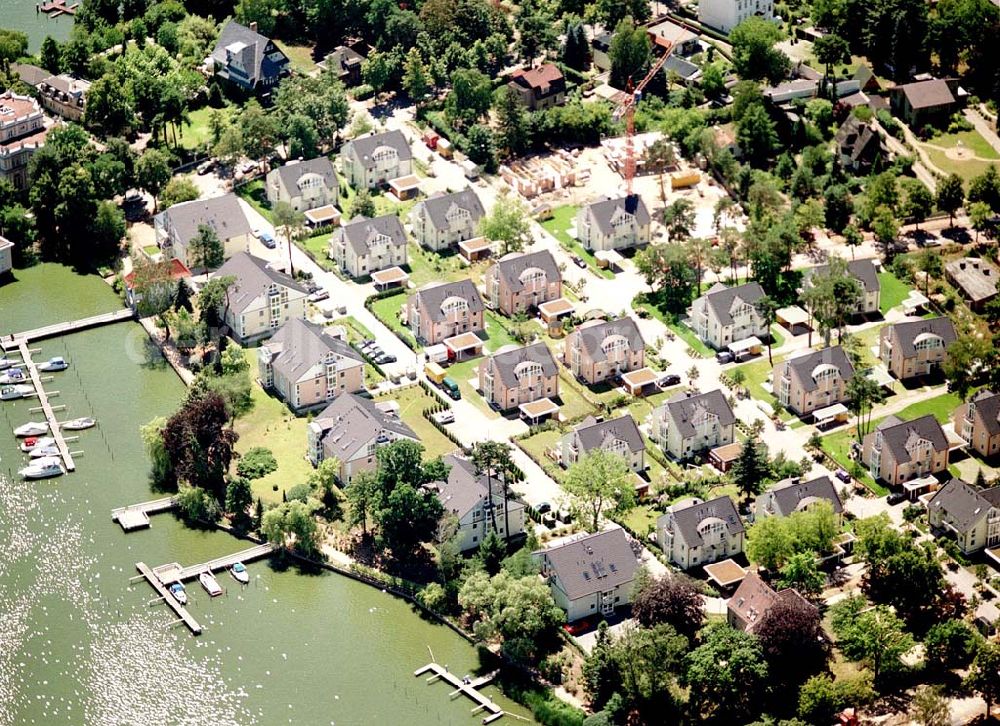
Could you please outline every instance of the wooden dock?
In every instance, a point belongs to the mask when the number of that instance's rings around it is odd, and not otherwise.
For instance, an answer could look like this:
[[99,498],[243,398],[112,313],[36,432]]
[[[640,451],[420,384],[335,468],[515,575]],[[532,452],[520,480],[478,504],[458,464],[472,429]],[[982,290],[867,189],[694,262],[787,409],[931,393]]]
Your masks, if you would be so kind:
[[65,468],[67,472],[75,472],[75,463],[52,406],[49,401],[36,367],[31,357],[31,352],[28,346],[28,339],[19,336],[17,342],[24,366],[28,371],[42,411],[48,424],[51,435],[59,451]]
[[80,3],[75,3],[72,5],[67,5],[65,0],[53,0],[51,1],[36,5],[36,10],[46,14],[52,17],[57,17],[62,14],[74,15]]
[[169,592],[166,587],[148,566],[142,562],[137,562],[136,567],[141,575],[175,613],[178,617],[179,621],[184,623],[194,635],[201,635],[202,627],[186,608],[179,603]]
[[472,710],[473,715],[486,711],[491,714],[483,718],[482,723],[487,725],[503,717],[504,711],[490,699],[480,693],[477,689],[491,682],[496,675],[495,671],[482,677],[465,682],[437,663],[432,662],[414,671],[414,676],[418,677],[429,672],[433,674],[426,681],[432,683],[440,679],[445,681],[457,689],[448,694],[452,698],[460,695],[465,695],[477,704]]
[[134,313],[128,308],[72,321],[63,322],[13,334],[13,341],[10,336],[0,337],[0,346],[9,349],[17,346],[20,341],[33,342],[84,330],[134,319]]
[[168,497],[114,509],[111,513],[112,521],[118,522],[124,531],[128,532],[137,529],[149,527],[150,523],[149,515],[170,510],[176,507],[177,503],[175,497]]
[[267,543],[255,546],[242,551],[218,558],[205,563],[183,567],[177,563],[169,563],[153,568],[152,572],[156,575],[160,582],[165,584],[192,579],[204,572],[216,572],[227,569],[237,562],[249,562],[267,557],[277,549],[275,545]]

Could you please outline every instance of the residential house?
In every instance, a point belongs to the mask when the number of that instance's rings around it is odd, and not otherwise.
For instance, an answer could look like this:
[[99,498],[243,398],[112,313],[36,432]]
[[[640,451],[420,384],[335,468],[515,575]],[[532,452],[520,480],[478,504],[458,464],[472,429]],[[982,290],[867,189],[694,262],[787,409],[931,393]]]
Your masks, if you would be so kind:
[[625,532],[620,527],[585,536],[535,553],[534,557],[541,565],[541,576],[548,582],[553,598],[557,605],[566,611],[567,621],[572,622],[591,616],[610,616],[619,608],[630,603],[638,561]]
[[602,73],[610,70],[611,64],[609,52],[611,43],[613,39],[613,35],[607,31],[596,32],[591,41],[592,61],[595,68]]
[[348,140],[341,149],[342,170],[348,181],[355,189],[366,188],[371,189],[387,184],[391,179],[413,174],[412,153],[410,146],[402,132],[398,130],[393,130]]
[[700,0],[698,8],[698,16],[699,22],[727,34],[740,23],[750,17],[757,16],[770,21],[774,16],[774,0]]
[[511,253],[502,258],[490,267],[485,276],[484,283],[487,305],[512,318],[516,313],[526,312],[546,302],[560,298],[562,294],[561,273],[552,253],[548,250],[529,253]]
[[601,449],[621,456],[633,472],[639,473],[645,470],[645,442],[635,420],[627,413],[617,418],[599,421],[592,416],[588,416],[570,432],[563,436],[560,443],[562,465],[569,467],[594,450]]
[[721,389],[702,393],[685,392],[677,394],[656,408],[651,415],[650,436],[666,454],[680,461],[687,460],[706,450],[734,443],[736,417]]
[[756,281],[732,287],[717,282],[703,295],[693,302],[690,314],[690,325],[701,339],[716,349],[724,349],[731,345],[753,337],[764,338],[770,334],[765,320],[758,311],[754,304],[764,296],[764,291]]
[[17,190],[27,189],[29,183],[28,170],[29,162],[34,153],[43,146],[49,130],[45,116],[36,100],[30,97],[18,95],[8,90],[0,94],[0,178],[10,181]]
[[157,243],[167,258],[178,258],[189,269],[204,269],[197,252],[193,253],[189,248],[190,242],[199,236],[201,227],[205,226],[213,230],[222,244],[225,259],[229,259],[238,253],[248,251],[253,231],[236,194],[231,193],[221,196],[176,204],[154,216],[154,226]]
[[[149,285],[145,290],[135,290],[136,267],[123,278],[125,295],[125,301],[132,310],[138,312],[138,307],[144,296],[151,288],[154,293],[160,295],[177,293],[179,280],[189,280],[191,273],[177,258],[171,258],[168,264],[169,277]],[[0,238],[0,255],[2,255],[2,238]],[[0,260],[0,271],[2,271],[2,260]],[[185,283],[189,289],[191,284]]]
[[426,345],[437,344],[448,338],[467,332],[476,333],[484,331],[484,305],[477,289],[470,279],[464,279],[455,282],[443,283],[433,283],[423,287],[410,297],[406,304],[406,320],[415,337]]
[[860,174],[866,175],[874,169],[889,161],[890,157],[888,147],[875,124],[862,121],[856,116],[850,114],[835,134],[841,166]]
[[331,70],[344,85],[350,87],[359,85],[362,81],[361,74],[362,65],[365,61],[365,57],[349,46],[338,46],[330,53],[326,57],[323,63],[326,69]]
[[791,601],[815,609],[815,605],[806,600],[795,588],[786,588],[777,592],[761,579],[757,573],[751,571],[742,581],[734,594],[727,603],[727,621],[730,627],[746,632],[752,633],[760,623],[764,621],[771,610],[778,604],[784,601]]
[[531,345],[498,352],[485,360],[479,367],[479,388],[486,401],[498,410],[507,411],[528,403],[547,398],[551,399],[559,396],[559,384],[558,367],[547,345],[543,341]]
[[960,104],[954,93],[954,81],[950,83],[942,79],[930,79],[896,86],[890,89],[890,102],[893,113],[903,119],[915,132],[926,126],[944,126],[952,114],[959,110]]
[[859,83],[861,92],[872,94],[878,94],[883,90],[881,84],[873,70],[867,64],[860,64],[852,77]]
[[[880,296],[881,286],[878,271],[872,259],[860,259],[847,261],[847,272],[858,281],[861,289],[862,295],[854,312],[859,315],[874,315],[880,313]],[[826,275],[829,271],[829,265],[819,265],[805,271],[803,283],[803,288],[808,288],[811,284],[811,278],[816,275]]]
[[992,548],[1000,545],[1000,486],[982,490],[958,478],[953,478],[933,495],[927,503],[928,522],[936,532],[953,539],[964,554],[969,555],[985,548]]
[[376,453],[379,447],[400,440],[407,440],[419,443],[419,439],[415,432],[394,413],[381,404],[356,394],[344,393],[339,396],[307,425],[307,456],[315,466],[326,459],[336,458],[340,463],[339,478],[342,483],[349,484],[357,473],[364,471],[373,471],[377,468]]
[[4,237],[0,236],[0,276],[12,271],[13,265],[13,252],[14,244]]
[[645,344],[637,325],[631,317],[624,317],[616,320],[594,320],[583,323],[571,332],[565,340],[563,358],[565,364],[574,375],[592,386],[645,366]]
[[266,261],[241,251],[231,258],[213,274],[213,278],[232,276],[235,280],[229,289],[223,312],[225,322],[233,338],[241,344],[256,342],[274,334],[280,326],[291,320],[305,318],[307,290],[291,277],[270,267]]
[[436,492],[444,508],[445,516],[455,516],[458,525],[454,537],[460,551],[476,550],[489,532],[494,531],[505,540],[523,535],[525,522],[525,508],[523,503],[513,498],[506,498],[502,481],[477,473],[475,465],[466,458],[451,454],[444,456],[442,461],[450,468],[447,480],[433,483],[427,486]]
[[414,237],[420,244],[434,251],[441,251],[477,236],[478,223],[486,215],[482,203],[477,195],[470,187],[458,192],[434,195],[416,204],[410,214],[410,221]]
[[330,243],[329,255],[345,273],[355,278],[362,277],[387,268],[406,265],[408,258],[406,234],[397,215],[389,214],[374,218],[356,217],[333,232]]
[[939,370],[947,359],[947,347],[957,339],[953,323],[946,316],[926,319],[912,319],[885,326],[880,330],[879,356],[890,372],[900,380],[929,375]]
[[322,326],[299,318],[293,318],[286,321],[258,351],[258,364],[259,378],[264,388],[276,391],[292,410],[300,413],[327,404],[343,392],[354,393],[364,390],[364,361],[361,355],[346,342],[327,334]]
[[566,82],[562,73],[554,63],[544,63],[534,68],[516,70],[511,76],[508,86],[515,91],[523,104],[532,111],[545,109],[564,103],[566,95]]
[[807,416],[817,410],[848,401],[847,384],[854,376],[854,367],[842,347],[838,345],[818,351],[813,351],[791,357],[774,365],[772,377],[773,391],[779,402],[799,416]]
[[650,240],[650,215],[644,202],[639,195],[633,194],[629,196],[603,200],[589,204],[579,210],[576,222],[576,236],[586,249],[596,251],[619,250],[648,244]]
[[281,202],[287,203],[296,211],[303,212],[327,205],[337,205],[339,198],[339,185],[332,163],[328,157],[322,156],[306,161],[294,160],[272,170],[266,176],[266,196],[271,205]]
[[92,83],[68,74],[47,76],[37,87],[43,107],[56,114],[70,121],[81,121],[85,111],[86,95]]
[[754,505],[755,517],[760,518],[771,516],[786,517],[796,512],[805,510],[819,502],[828,501],[838,518],[843,514],[843,504],[832,479],[825,475],[804,482],[800,477],[793,477],[777,482],[756,498]]
[[27,85],[36,88],[45,80],[53,74],[48,70],[34,65],[22,63],[10,63],[10,68],[11,72],[17,75],[19,79]]
[[744,549],[745,527],[732,500],[726,495],[707,501],[694,497],[683,500],[667,508],[666,513],[658,518],[656,527],[657,541],[669,560],[684,570],[722,560],[742,553]]
[[983,457],[995,457],[1000,451],[1000,395],[984,389],[976,393],[970,401],[959,406],[953,414],[954,430],[960,437],[966,441]]
[[647,32],[652,43],[661,47],[670,47],[673,55],[678,56],[689,56],[700,51],[700,43],[697,34],[688,29],[668,19],[657,23],[649,27]]
[[943,472],[947,469],[949,456],[949,443],[946,435],[940,424],[933,415],[929,414],[906,422],[895,416],[889,416],[864,438],[862,449],[862,462],[869,470],[875,479],[885,481],[891,486],[900,486],[908,481]]
[[689,87],[695,84],[702,76],[702,70],[697,64],[673,54],[668,57],[663,66],[662,71],[667,77],[668,82],[678,81],[684,85]]
[[290,60],[273,41],[257,32],[257,24],[253,21],[248,27],[229,19],[223,28],[210,58],[215,75],[245,92],[253,92],[265,96],[290,72]]
[[959,289],[973,311],[981,312],[989,302],[997,297],[997,285],[1000,278],[1000,272],[991,262],[984,258],[972,258],[968,257],[956,259],[944,266],[947,280]]

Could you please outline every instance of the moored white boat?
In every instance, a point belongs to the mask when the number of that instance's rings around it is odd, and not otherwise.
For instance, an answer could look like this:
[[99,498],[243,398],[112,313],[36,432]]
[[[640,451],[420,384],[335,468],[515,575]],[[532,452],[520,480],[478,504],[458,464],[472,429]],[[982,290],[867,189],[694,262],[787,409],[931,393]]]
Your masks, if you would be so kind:
[[7,385],[24,383],[29,380],[29,375],[23,368],[12,368],[11,369],[0,375],[0,385]]
[[60,453],[59,449],[56,445],[52,444],[51,445],[41,446],[42,447],[37,446],[30,451],[29,454],[30,458],[35,459],[47,457],[59,457]]
[[0,357],[0,370],[5,370],[19,362],[18,360],[8,358],[4,357]]
[[73,431],[88,429],[96,425],[96,419],[89,417],[83,417],[67,421],[61,424],[61,429]]
[[230,569],[231,575],[239,582],[243,584],[248,584],[250,580],[249,573],[245,566],[242,562],[236,562]]
[[183,584],[179,582],[176,582],[169,586],[169,591],[176,601],[182,605],[186,604],[188,600],[186,592]]
[[29,395],[34,392],[34,388],[29,385],[13,385],[0,388],[0,400],[14,400],[22,398]]
[[40,436],[48,432],[48,425],[44,422],[36,422],[32,421],[22,425],[14,429],[15,436],[20,438]]
[[213,597],[217,596],[222,594],[223,590],[214,576],[211,572],[206,571],[201,573],[199,576],[199,581],[208,594]]
[[29,453],[35,449],[50,446],[55,444],[55,439],[52,437],[28,437],[20,445],[21,452]]
[[56,372],[66,370],[69,366],[68,362],[61,356],[56,356],[51,358],[47,361],[38,365],[37,370],[44,372]]
[[46,457],[35,460],[26,467],[20,470],[19,473],[24,479],[37,479],[50,478],[60,476],[65,473],[61,461],[58,457]]

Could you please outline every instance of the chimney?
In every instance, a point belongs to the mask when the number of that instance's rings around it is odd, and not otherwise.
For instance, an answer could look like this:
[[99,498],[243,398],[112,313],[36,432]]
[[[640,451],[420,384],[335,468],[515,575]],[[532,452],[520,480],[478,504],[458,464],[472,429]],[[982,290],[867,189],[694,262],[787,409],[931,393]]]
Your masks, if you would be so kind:
[[249,24],[249,29],[254,32],[257,32],[258,28],[258,25],[256,21],[254,21]]

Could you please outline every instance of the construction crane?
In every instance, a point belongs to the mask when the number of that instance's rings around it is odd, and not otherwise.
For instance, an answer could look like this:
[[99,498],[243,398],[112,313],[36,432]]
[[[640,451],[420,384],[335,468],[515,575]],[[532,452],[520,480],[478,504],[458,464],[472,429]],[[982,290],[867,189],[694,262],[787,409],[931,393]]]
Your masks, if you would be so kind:
[[635,107],[641,98],[643,90],[662,67],[673,51],[674,42],[657,38],[656,45],[664,47],[665,51],[660,57],[656,59],[646,76],[637,84],[633,85],[631,76],[626,87],[627,97],[616,109],[613,116],[616,120],[624,117],[626,126],[624,175],[626,183],[626,195],[631,196],[633,192],[633,179],[635,174],[636,164],[633,139],[634,133],[634,115]]

